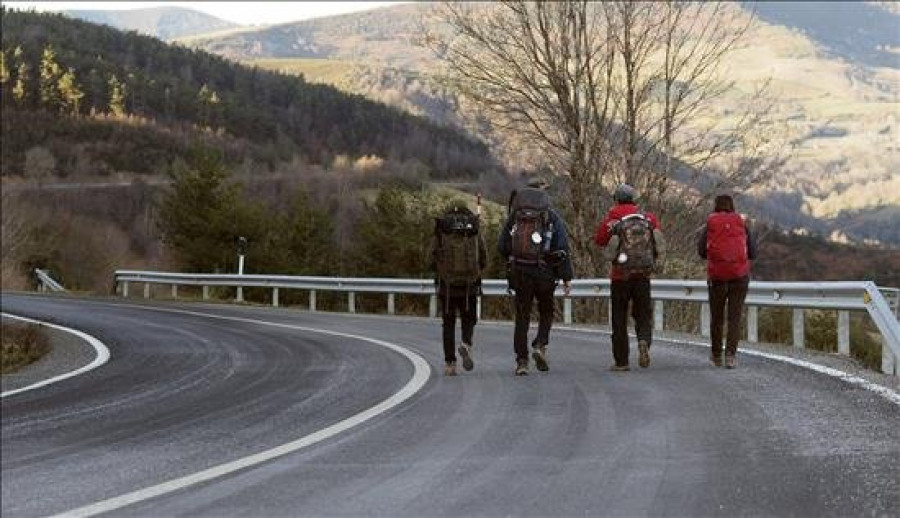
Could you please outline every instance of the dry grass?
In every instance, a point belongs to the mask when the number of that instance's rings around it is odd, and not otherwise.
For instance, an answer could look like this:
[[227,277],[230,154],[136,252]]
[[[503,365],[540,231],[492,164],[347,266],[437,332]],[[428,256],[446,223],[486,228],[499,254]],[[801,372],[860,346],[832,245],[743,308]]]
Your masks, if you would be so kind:
[[3,321],[2,326],[2,346],[0,346],[0,373],[5,374],[11,373],[39,359],[50,351],[49,340],[44,332],[39,326],[32,324],[26,324],[12,323]]

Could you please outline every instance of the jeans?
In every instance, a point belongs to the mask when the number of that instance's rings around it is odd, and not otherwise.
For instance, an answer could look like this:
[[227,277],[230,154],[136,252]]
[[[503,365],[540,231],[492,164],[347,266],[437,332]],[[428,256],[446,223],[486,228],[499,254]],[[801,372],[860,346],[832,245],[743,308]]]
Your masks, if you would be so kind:
[[554,292],[556,288],[556,279],[539,269],[523,267],[519,267],[513,271],[516,309],[514,335],[514,348],[517,361],[528,360],[528,343],[527,336],[530,323],[533,299],[537,299],[539,319],[537,335],[533,343],[544,345],[549,344],[549,336],[554,314]]
[[469,295],[451,296],[441,296],[443,349],[446,362],[456,362],[455,330],[457,313],[461,321],[461,334],[462,342],[471,345],[473,337],[474,327],[477,321],[477,299],[474,292]]
[[632,313],[635,323],[635,330],[639,341],[645,341],[649,346],[652,340],[652,311],[649,278],[641,277],[624,280],[612,280],[611,285],[612,323],[612,350],[615,364],[619,366],[625,366],[629,364],[628,313],[629,301],[631,304]]
[[740,278],[726,281],[708,280],[710,310],[711,316],[711,342],[712,354],[717,357],[722,355],[723,330],[727,316],[726,354],[734,355],[737,349],[740,338],[742,312],[749,285],[749,275]]

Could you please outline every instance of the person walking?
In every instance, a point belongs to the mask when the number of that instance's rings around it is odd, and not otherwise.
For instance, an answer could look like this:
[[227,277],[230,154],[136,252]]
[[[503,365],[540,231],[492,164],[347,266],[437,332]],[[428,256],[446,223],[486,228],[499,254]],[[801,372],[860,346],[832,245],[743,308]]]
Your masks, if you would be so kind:
[[629,302],[637,336],[640,367],[645,368],[650,364],[649,350],[652,342],[652,314],[650,280],[654,271],[662,264],[665,247],[664,239],[655,214],[641,211],[635,201],[637,195],[634,188],[627,184],[621,184],[615,189],[613,197],[615,204],[607,213],[596,231],[594,239],[596,244],[605,248],[604,257],[611,261],[612,349],[614,362],[611,371],[629,371],[629,342],[627,325]]
[[707,261],[707,278],[711,319],[711,346],[710,361],[718,367],[723,365],[722,352],[723,330],[727,318],[727,335],[725,346],[724,366],[729,369],[735,368],[743,308],[749,285],[750,263],[757,255],[757,245],[755,239],[740,214],[736,213],[731,193],[721,193],[714,198],[714,210],[707,218],[707,222],[701,229],[697,243],[698,255]]
[[537,334],[531,344],[533,358],[537,369],[544,372],[548,371],[547,350],[554,312],[554,294],[560,278],[563,282],[564,295],[570,295],[573,270],[565,222],[551,206],[549,196],[546,190],[549,184],[540,178],[515,192],[510,203],[510,214],[498,238],[498,249],[501,256],[507,259],[507,271],[509,287],[514,293],[515,306],[514,348],[516,360],[515,376],[527,375],[529,371],[528,337],[533,301],[537,301],[539,319]]
[[[442,338],[445,363],[445,376],[457,376],[457,352],[461,355],[463,369],[470,372],[474,367],[472,352],[474,328],[477,322],[477,297],[481,294],[482,274],[487,265],[486,247],[480,232],[480,218],[461,203],[455,203],[448,207],[442,217],[436,218],[434,237],[432,248],[433,268],[437,273],[435,281],[442,315]],[[460,319],[461,343],[457,350],[455,334],[457,315]]]

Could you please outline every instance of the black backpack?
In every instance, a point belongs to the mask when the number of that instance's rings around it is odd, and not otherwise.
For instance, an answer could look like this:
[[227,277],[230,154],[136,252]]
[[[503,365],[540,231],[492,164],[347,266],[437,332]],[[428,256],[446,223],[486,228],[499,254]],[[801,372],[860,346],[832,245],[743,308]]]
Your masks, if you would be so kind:
[[629,274],[635,273],[648,274],[652,271],[655,264],[656,254],[652,225],[651,221],[643,214],[637,213],[624,216],[616,226],[616,234],[619,238],[619,245],[614,264]]
[[511,206],[511,216],[513,223],[511,230],[511,257],[517,264],[540,264],[548,251],[552,237],[552,226],[549,220],[550,202],[548,194],[543,189],[529,188],[523,188],[517,192]]
[[471,286],[477,282],[481,276],[480,265],[478,235],[480,222],[478,216],[465,208],[455,207],[435,220],[435,233],[437,244],[435,256],[438,278],[447,285],[456,287]]

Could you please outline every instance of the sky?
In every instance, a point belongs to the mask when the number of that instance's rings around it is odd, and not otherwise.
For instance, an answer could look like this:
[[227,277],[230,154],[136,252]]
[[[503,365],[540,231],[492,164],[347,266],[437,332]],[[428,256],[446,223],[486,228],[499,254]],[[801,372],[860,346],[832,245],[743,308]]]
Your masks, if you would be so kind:
[[371,2],[335,1],[329,2],[313,1],[291,2],[189,2],[185,1],[157,2],[140,1],[136,2],[85,2],[3,1],[3,6],[19,9],[33,9],[41,11],[82,10],[124,10],[163,6],[171,6],[186,7],[209,14],[228,21],[244,25],[274,24],[372,9],[405,2],[375,1]]

